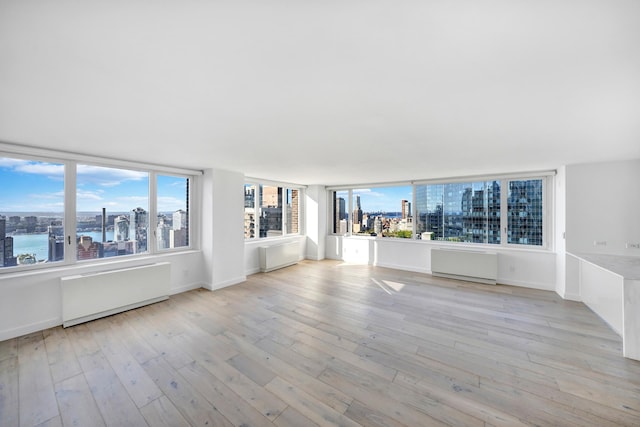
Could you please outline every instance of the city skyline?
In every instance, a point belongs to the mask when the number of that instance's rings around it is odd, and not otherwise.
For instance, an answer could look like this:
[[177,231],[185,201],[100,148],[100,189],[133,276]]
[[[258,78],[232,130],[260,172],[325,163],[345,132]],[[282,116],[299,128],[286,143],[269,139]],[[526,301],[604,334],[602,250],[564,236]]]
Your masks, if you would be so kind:
[[[63,164],[0,157],[0,182],[3,188],[0,204],[0,213],[26,212],[58,213],[64,211],[64,168]],[[100,212],[104,207],[110,212],[128,212],[138,207],[149,210],[149,174],[144,172],[88,165],[77,165],[76,212]],[[158,175],[158,189],[157,208],[158,212],[172,212],[185,207],[185,178],[166,175]]]
[[361,200],[361,209],[365,212],[402,212],[402,200],[407,200],[411,203],[413,196],[412,186],[408,185],[409,186],[387,187],[353,188],[354,206],[356,196],[360,196]]

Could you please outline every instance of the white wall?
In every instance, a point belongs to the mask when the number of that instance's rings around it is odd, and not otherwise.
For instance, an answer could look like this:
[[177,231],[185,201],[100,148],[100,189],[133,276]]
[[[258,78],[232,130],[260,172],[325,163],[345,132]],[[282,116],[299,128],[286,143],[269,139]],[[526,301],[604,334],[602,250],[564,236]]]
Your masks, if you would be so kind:
[[259,247],[295,241],[299,241],[299,255],[298,259],[301,260],[305,259],[306,245],[306,237],[303,235],[295,235],[293,236],[287,236],[280,238],[275,238],[266,240],[264,239],[258,239],[246,240],[244,244],[245,249],[244,260],[244,271],[246,275],[254,274],[260,271],[260,266]]
[[[572,253],[595,253],[617,255],[640,256],[640,249],[625,248],[626,243],[640,243],[640,158],[628,161],[596,163],[567,166],[566,195],[566,251]],[[595,245],[594,242],[606,242],[606,245]]]
[[212,290],[235,284],[246,280],[244,268],[244,198],[243,193],[244,175],[240,173],[218,170],[206,170],[204,176],[203,184],[202,233],[202,247],[207,278],[205,287]]
[[312,185],[307,188],[305,192],[304,213],[304,230],[307,236],[306,251],[306,258],[313,260],[322,260],[325,256],[325,238],[327,235],[327,214],[328,210],[327,199],[328,199],[327,192],[324,186]]
[[72,266],[49,268],[36,271],[4,274],[0,275],[0,341],[62,324],[62,315],[60,278],[66,276],[91,273],[148,264],[152,262],[171,262],[171,293],[173,294],[200,287],[205,283],[206,276],[201,251],[187,251],[149,257],[122,259],[95,264],[81,264]]
[[[425,273],[431,273],[430,251],[434,247],[453,247],[442,243],[388,238],[356,237],[346,237],[331,235],[326,238],[326,254],[327,258],[342,260],[350,263],[365,264]],[[556,290],[555,253],[551,251],[519,249],[490,248],[486,250],[499,253],[498,283],[547,290]],[[462,245],[455,245],[456,248],[462,248]],[[477,250],[477,246],[472,249]]]

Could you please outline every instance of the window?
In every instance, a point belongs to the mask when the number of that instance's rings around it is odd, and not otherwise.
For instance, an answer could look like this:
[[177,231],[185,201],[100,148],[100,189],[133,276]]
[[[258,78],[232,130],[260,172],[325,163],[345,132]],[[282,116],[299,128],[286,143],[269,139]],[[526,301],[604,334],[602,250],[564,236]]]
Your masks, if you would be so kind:
[[376,187],[337,191],[333,191],[333,233],[343,235],[347,233],[347,222],[350,222],[351,235],[408,238],[413,238],[413,186],[394,186],[392,187]]
[[158,250],[171,249],[183,247],[188,247],[190,238],[189,233],[189,178],[166,175],[157,175],[157,221],[155,237]]
[[260,207],[259,211],[260,219],[260,237],[269,237],[280,236],[283,234],[282,229],[283,220],[282,216],[283,212],[282,187],[268,186],[260,185]]
[[244,187],[244,233],[245,239],[277,237],[289,234],[299,234],[300,201],[301,193],[300,189],[281,186],[247,183]]
[[256,193],[256,184],[245,184],[244,189],[244,235],[246,239],[251,239],[256,237],[255,231],[256,229],[256,211],[255,207],[256,199],[255,201]]
[[479,181],[475,182],[416,185],[417,227],[418,239],[429,240],[477,243],[500,244],[500,181]]
[[530,179],[513,179],[507,178],[418,184],[403,186],[377,187],[331,190],[332,210],[330,217],[332,233],[339,235],[391,237],[400,237],[447,242],[455,242],[494,245],[518,245],[538,247],[545,247],[545,197],[546,177],[537,177]]
[[543,183],[542,179],[533,179],[529,180],[509,181],[508,206],[508,244],[543,246]]
[[64,215],[65,211],[64,198],[64,182],[65,166],[59,163],[0,157],[0,187],[2,191],[0,198],[0,267],[8,267],[59,262],[64,260]]
[[77,170],[76,225],[76,254],[78,260],[83,260],[144,253],[148,251],[149,207],[149,174],[145,172],[79,164]]
[[349,191],[333,191],[333,206],[331,219],[332,221],[332,231],[334,234],[345,235],[348,231],[348,220],[347,205],[349,201]]
[[287,234],[295,234],[299,232],[299,206],[300,200],[299,195],[300,191],[296,189],[286,189],[286,216],[285,221]]
[[[29,149],[28,153],[0,155],[0,270],[32,268],[36,269],[59,263],[72,264],[80,261],[93,260],[128,255],[153,254],[160,251],[186,249],[190,248],[190,187],[195,175],[176,175],[118,167],[100,166],[72,160],[35,159],[21,156],[34,152],[37,158],[39,150]],[[69,155],[73,158],[86,159],[83,155]],[[150,195],[156,195],[152,201]]]

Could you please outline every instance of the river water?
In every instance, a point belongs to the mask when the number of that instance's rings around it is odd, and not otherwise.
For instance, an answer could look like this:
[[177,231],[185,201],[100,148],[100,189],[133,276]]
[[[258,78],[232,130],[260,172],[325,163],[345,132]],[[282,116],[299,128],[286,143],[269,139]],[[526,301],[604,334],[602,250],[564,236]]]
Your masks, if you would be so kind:
[[[14,249],[14,256],[22,254],[35,254],[37,261],[46,260],[48,257],[48,233],[41,233],[39,234],[19,234],[13,235]],[[78,235],[90,236],[95,241],[101,241],[102,237],[102,232],[78,232]],[[106,241],[113,240],[114,231],[106,231]]]

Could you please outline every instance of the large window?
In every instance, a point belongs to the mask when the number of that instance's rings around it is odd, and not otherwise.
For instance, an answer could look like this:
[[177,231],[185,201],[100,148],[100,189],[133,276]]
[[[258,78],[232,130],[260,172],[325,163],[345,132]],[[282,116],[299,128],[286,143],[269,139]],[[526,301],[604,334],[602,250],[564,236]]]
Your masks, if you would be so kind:
[[351,230],[353,235],[365,235],[387,237],[412,238],[413,233],[412,186],[395,186],[393,187],[383,187],[361,188],[352,190]]
[[391,186],[389,187],[376,187],[358,188],[350,190],[338,190],[332,191],[333,204],[331,217],[333,234],[346,235],[350,229],[351,235],[408,238],[412,238],[413,234],[413,186]]
[[447,242],[472,243],[494,245],[522,245],[538,247],[545,246],[545,178],[521,179],[494,179],[429,183],[403,186],[342,189],[332,190],[332,210],[330,217],[332,234],[360,236],[400,237]]
[[417,227],[418,238],[425,240],[496,244],[500,244],[500,181],[478,181],[474,182],[416,185]]
[[264,185],[257,183],[247,183],[244,187],[244,233],[245,239],[276,237],[288,234],[299,234],[300,203],[300,189],[274,185]]
[[164,250],[190,248],[189,187],[193,176],[178,176],[158,172],[90,164],[69,160],[61,161],[5,156],[0,156],[0,269],[29,267],[40,268],[49,264],[74,262],[129,255],[152,254]]
[[83,260],[144,253],[148,252],[149,226],[149,174],[144,172],[79,164],[77,168],[76,235],[76,255],[78,260]]
[[0,267],[11,267],[47,263],[55,263],[64,260],[65,243],[64,216],[65,212],[64,195],[64,180],[65,166],[60,163],[0,157]]

